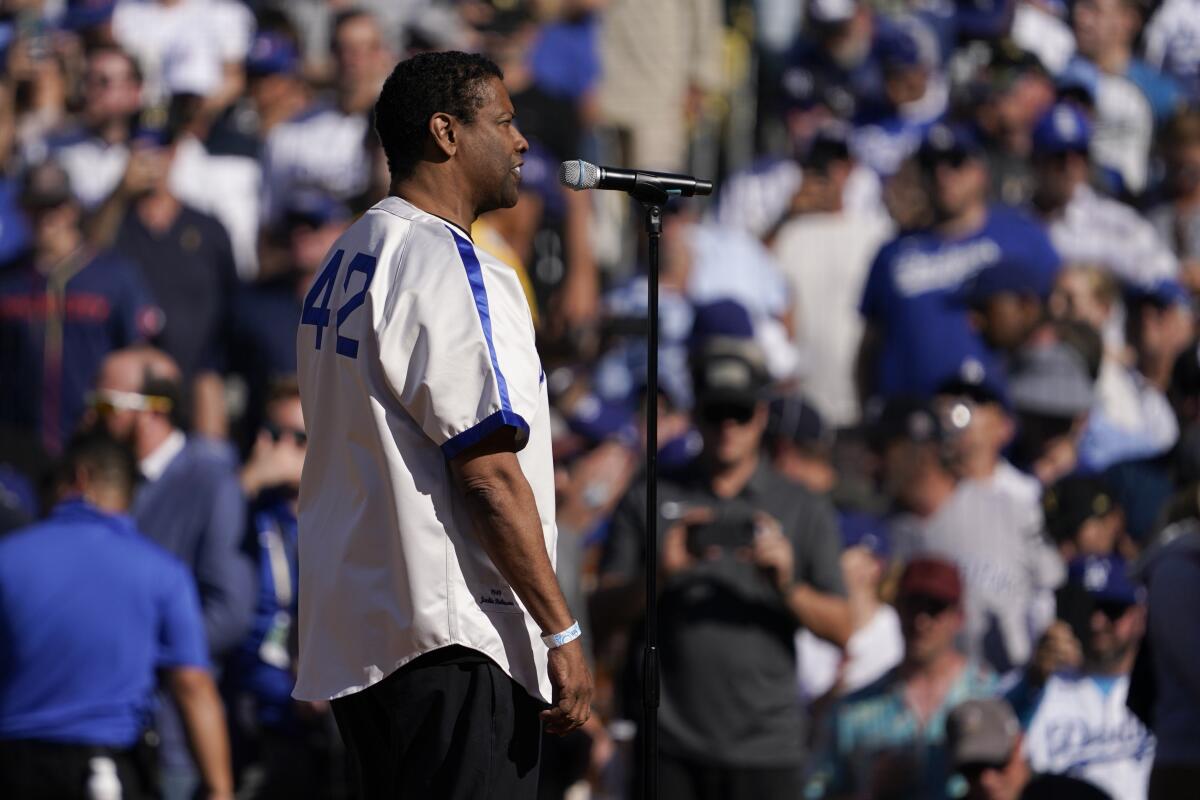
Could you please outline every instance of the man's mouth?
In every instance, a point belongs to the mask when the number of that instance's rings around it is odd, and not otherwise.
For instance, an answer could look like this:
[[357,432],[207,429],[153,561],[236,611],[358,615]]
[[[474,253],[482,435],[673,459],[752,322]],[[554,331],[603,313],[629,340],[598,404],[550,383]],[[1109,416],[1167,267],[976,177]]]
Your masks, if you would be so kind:
[[521,177],[521,173],[523,164],[518,164],[510,169],[510,173],[519,181]]

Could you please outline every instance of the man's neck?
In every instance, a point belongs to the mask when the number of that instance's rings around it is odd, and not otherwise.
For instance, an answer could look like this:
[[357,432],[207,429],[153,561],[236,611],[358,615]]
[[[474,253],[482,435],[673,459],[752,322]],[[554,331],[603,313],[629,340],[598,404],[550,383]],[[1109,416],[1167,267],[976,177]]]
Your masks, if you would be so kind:
[[731,498],[739,495],[756,471],[760,457],[756,451],[752,456],[729,465],[722,465],[709,461],[709,482],[713,493],[722,498]]
[[173,427],[166,427],[138,437],[135,443],[135,450],[138,460],[142,461],[151,456],[167,441],[175,430]]
[[948,218],[937,223],[935,227],[938,233],[947,238],[959,238],[974,233],[983,227],[986,221],[988,211],[986,203],[980,202],[954,217]]
[[126,121],[119,119],[112,119],[93,126],[93,130],[96,135],[108,145],[112,145],[122,143],[127,141],[129,137],[129,126]]
[[991,479],[995,473],[999,464],[999,455],[985,448],[980,448],[974,452],[966,455],[959,463],[961,474],[966,478],[982,482]]
[[900,672],[905,683],[944,683],[948,684],[958,677],[966,662],[965,657],[951,646],[926,661],[917,661],[907,658],[901,663]]
[[427,170],[416,173],[405,180],[392,183],[390,192],[412,204],[421,210],[448,221],[469,232],[477,216],[474,206],[461,192],[447,190],[446,184],[438,180],[442,177]]
[[1115,45],[1097,54],[1092,60],[1101,71],[1113,75],[1124,75],[1127,71],[1132,58],[1132,52],[1129,47],[1122,45]]
[[276,126],[290,119],[301,112],[308,104],[308,98],[303,91],[296,91],[288,94],[276,102],[259,109],[259,134],[263,139]]
[[83,238],[72,231],[70,234],[57,237],[40,248],[35,255],[35,263],[39,272],[49,274],[54,271],[83,245]]

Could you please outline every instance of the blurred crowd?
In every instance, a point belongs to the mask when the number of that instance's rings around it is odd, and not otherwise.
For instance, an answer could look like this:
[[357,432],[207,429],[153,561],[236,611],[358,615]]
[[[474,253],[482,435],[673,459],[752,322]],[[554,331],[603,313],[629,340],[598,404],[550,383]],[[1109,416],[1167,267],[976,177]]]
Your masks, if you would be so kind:
[[[144,780],[172,800],[213,788],[214,752],[229,747],[238,797],[346,797],[344,765],[328,707],[293,702],[297,489],[307,441],[295,378],[297,325],[330,322],[313,284],[334,239],[389,190],[386,163],[371,124],[374,99],[396,60],[427,49],[481,51],[501,66],[528,149],[518,205],[480,217],[471,235],[520,274],[533,310],[554,414],[560,579],[584,628],[597,676],[597,713],[582,732],[543,743],[542,797],[634,797],[637,772],[645,554],[644,415],[658,414],[663,699],[660,715],[664,798],[1192,797],[1200,780],[1200,352],[1200,0],[4,0],[0,5],[0,714],[0,768],[34,763],[8,743],[34,740],[143,751]],[[560,160],[575,159],[714,178],[714,198],[671,202],[663,222],[658,407],[646,406],[646,248],[638,209],[620,192],[568,192],[555,179]],[[109,665],[77,662],[42,630],[52,622],[124,648],[143,641],[160,684],[80,679]],[[105,586],[146,580],[162,549],[185,568],[162,618],[120,612]],[[112,523],[160,550],[80,549],[58,534]],[[104,799],[103,749],[73,781]],[[50,586],[71,602],[34,603]]]

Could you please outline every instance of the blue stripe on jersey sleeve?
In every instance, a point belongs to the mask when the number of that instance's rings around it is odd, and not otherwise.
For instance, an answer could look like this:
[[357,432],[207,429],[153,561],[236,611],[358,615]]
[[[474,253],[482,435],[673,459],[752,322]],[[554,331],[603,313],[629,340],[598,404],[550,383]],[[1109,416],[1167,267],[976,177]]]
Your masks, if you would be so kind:
[[506,426],[517,429],[516,443],[519,451],[528,440],[529,426],[525,419],[515,412],[501,409],[470,428],[456,435],[440,446],[447,459],[452,459],[471,447],[477,444],[499,429]]
[[481,265],[471,243],[450,227],[446,226],[453,236],[465,268],[489,352],[491,361],[497,382],[502,410],[511,412],[512,409],[505,379],[500,369],[493,339],[488,300],[484,283]]

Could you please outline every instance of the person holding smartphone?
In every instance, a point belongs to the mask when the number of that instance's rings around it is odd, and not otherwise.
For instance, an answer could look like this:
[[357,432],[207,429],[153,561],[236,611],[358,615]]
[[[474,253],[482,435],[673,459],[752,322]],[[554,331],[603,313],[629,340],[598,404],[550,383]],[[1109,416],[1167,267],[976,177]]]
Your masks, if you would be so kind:
[[[802,626],[842,647],[852,630],[838,562],[840,539],[830,503],[774,471],[761,448],[768,415],[764,356],[753,340],[711,337],[692,353],[696,422],[705,443],[701,455],[676,473],[662,475],[658,492],[662,587],[661,610],[662,696],[660,712],[660,790],[663,797],[794,798],[801,794],[806,722],[796,697],[794,633]],[[639,618],[645,511],[645,485],[633,485],[616,511],[603,559],[596,612]]]

